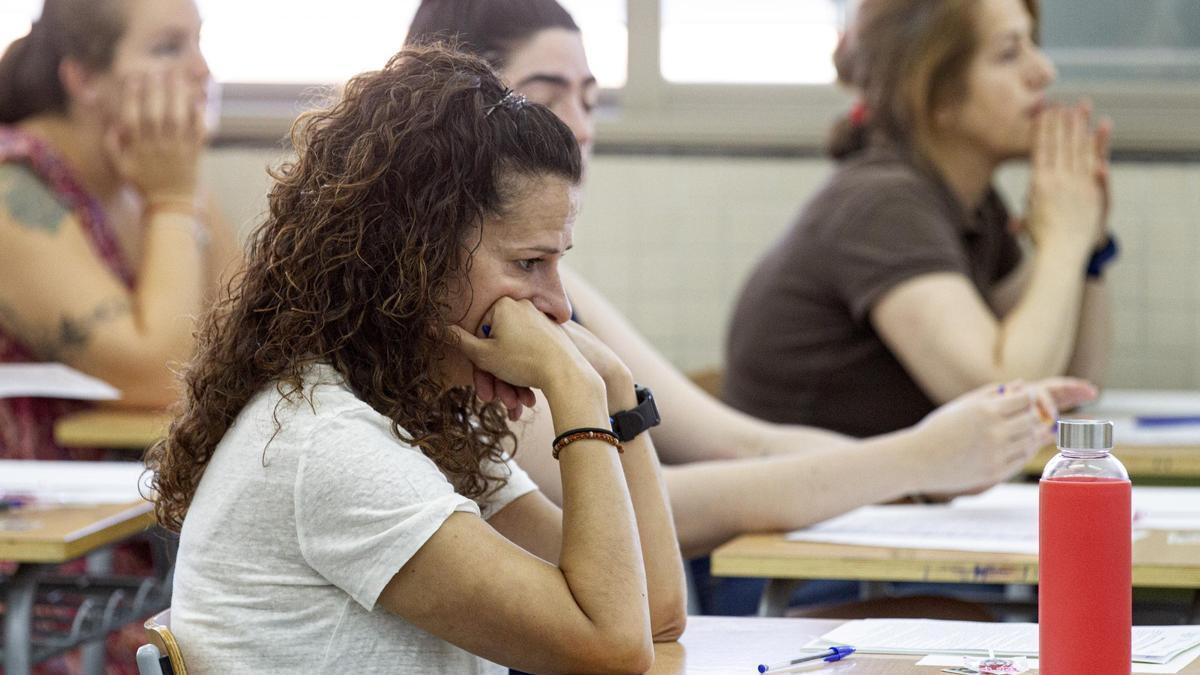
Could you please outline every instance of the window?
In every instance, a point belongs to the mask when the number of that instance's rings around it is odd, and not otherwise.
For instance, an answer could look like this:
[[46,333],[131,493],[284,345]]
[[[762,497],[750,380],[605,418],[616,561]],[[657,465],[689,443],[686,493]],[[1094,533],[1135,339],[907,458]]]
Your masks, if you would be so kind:
[[4,0],[0,5],[0,46],[6,47],[14,40],[28,33],[32,22],[40,12],[42,0]]
[[[832,117],[848,105],[849,95],[832,84],[835,75],[831,58],[839,34],[859,0],[560,0],[580,25],[592,69],[603,89],[598,123],[602,145],[636,145],[819,148]],[[358,72],[379,67],[399,48],[419,0],[196,0],[205,21],[202,43],[216,78],[223,84],[220,138],[275,141],[286,132],[306,85],[337,83]],[[1200,144],[1200,0],[1061,0],[1041,3],[1043,43],[1061,72],[1055,94],[1067,99],[1089,94],[1118,124],[1117,146],[1125,149],[1196,151]],[[43,0],[0,0],[0,46],[27,31]]]
[[1087,11],[1080,11],[1070,2],[1045,2],[1041,4],[1044,44],[1065,81],[1134,81],[1147,78],[1165,81],[1195,81],[1200,78],[1200,3],[1195,0],[1090,0]]
[[[290,0],[195,0],[204,20],[202,47],[216,79],[223,83],[252,84],[326,84],[342,82],[356,73],[381,67],[401,46],[420,0],[347,0],[300,4]],[[568,0],[563,3],[581,27],[591,64],[602,87],[619,89],[626,80],[627,37],[624,0]],[[0,4],[0,45],[5,45],[28,32],[31,22],[40,13],[42,0],[3,0]]]
[[842,26],[842,2],[838,0],[815,0],[784,2],[777,0],[744,0],[734,3],[723,0],[662,0],[661,67],[663,77],[669,82],[690,83],[794,84],[830,84],[837,78],[831,58]]

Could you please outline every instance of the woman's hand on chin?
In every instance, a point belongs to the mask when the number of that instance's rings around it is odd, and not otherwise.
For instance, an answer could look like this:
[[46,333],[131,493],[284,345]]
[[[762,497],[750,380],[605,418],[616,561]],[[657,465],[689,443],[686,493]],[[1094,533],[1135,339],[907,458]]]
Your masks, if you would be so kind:
[[529,301],[503,297],[498,300],[484,316],[474,335],[458,325],[452,325],[451,330],[458,340],[457,347],[474,366],[474,383],[478,397],[484,401],[500,400],[505,406],[511,420],[518,420],[524,408],[534,404],[533,388],[546,389],[563,380],[579,377],[595,377],[597,372],[561,326],[555,323]]

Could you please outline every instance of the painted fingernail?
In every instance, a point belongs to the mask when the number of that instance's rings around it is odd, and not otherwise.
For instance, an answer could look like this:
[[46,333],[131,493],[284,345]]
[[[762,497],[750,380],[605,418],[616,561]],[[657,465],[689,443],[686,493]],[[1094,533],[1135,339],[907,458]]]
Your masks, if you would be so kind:
[[997,393],[1002,394],[1006,393],[1005,392],[1005,384],[1000,384],[997,390]]
[[485,337],[490,337],[490,333],[491,329],[490,325],[486,324],[481,325],[481,329]]

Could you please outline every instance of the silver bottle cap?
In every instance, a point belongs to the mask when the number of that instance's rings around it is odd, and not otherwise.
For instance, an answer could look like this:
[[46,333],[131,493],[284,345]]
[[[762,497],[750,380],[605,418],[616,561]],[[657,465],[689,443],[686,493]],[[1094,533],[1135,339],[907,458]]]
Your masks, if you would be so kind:
[[1065,449],[1092,450],[1111,450],[1113,446],[1113,423],[1108,420],[1097,420],[1067,419],[1058,421],[1058,447]]

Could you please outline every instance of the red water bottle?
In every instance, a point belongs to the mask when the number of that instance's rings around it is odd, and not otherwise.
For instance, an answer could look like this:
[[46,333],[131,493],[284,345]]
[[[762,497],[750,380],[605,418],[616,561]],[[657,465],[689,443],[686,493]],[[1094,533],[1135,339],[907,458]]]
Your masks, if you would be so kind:
[[1124,467],[1111,453],[1113,424],[1109,421],[1063,420],[1058,422],[1058,454],[1047,464],[1040,482],[1039,573],[1039,671],[1047,675],[1128,675],[1131,671],[1132,581],[1131,483]]

